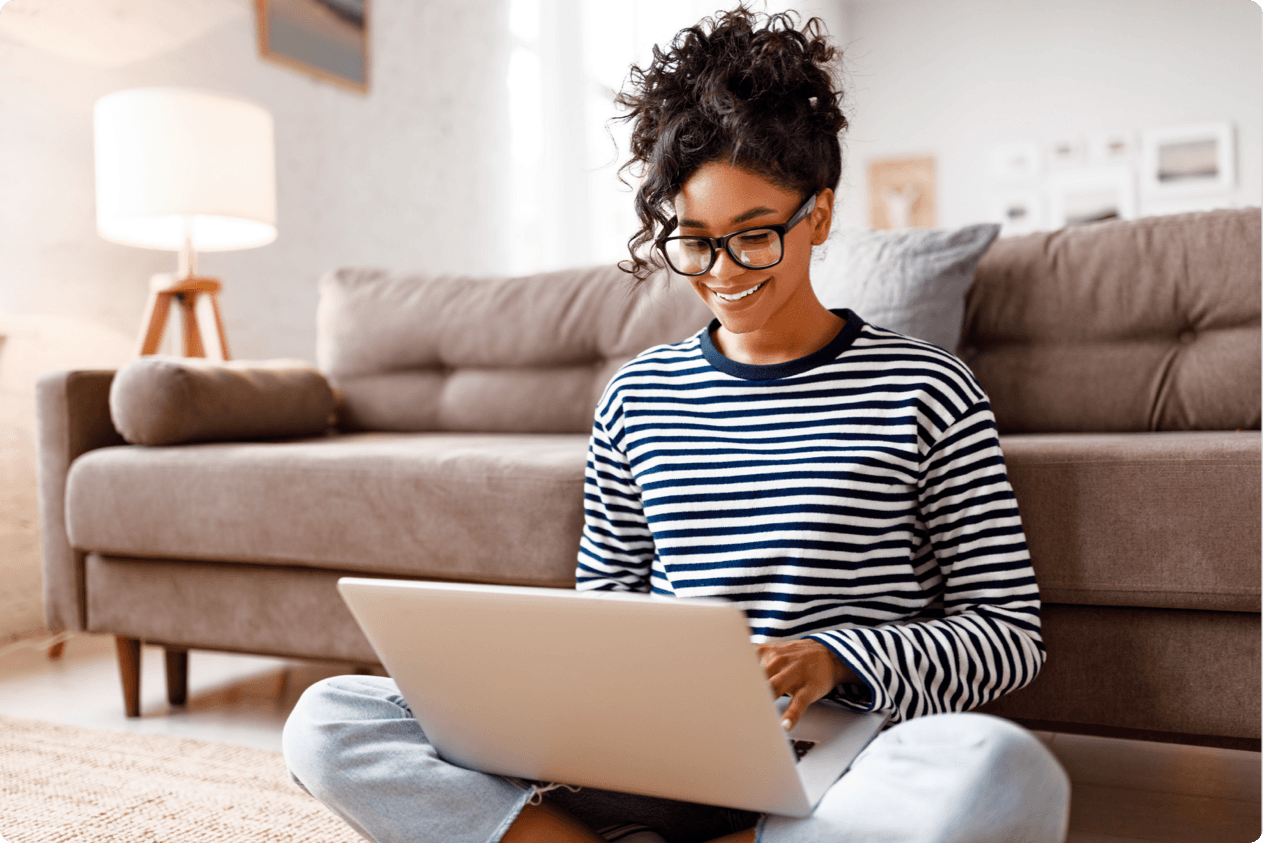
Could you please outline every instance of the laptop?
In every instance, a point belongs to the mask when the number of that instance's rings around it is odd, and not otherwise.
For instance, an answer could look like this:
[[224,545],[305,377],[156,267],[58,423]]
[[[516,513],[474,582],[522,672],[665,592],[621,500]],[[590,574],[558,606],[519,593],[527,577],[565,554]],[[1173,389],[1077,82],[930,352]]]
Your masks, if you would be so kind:
[[887,721],[885,713],[856,713],[827,702],[812,704],[789,734],[779,725],[788,697],[775,701],[751,642],[744,612],[730,601],[669,598],[642,594],[341,577],[339,591],[435,748],[450,762],[491,773],[792,816],[806,816]]

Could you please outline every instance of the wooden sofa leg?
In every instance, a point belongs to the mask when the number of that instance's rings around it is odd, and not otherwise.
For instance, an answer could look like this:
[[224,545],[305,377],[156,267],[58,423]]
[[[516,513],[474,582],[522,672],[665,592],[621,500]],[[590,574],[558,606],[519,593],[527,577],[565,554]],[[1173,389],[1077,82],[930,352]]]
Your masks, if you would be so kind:
[[117,656],[127,717],[140,717],[141,641],[138,639],[116,636]]
[[183,649],[165,648],[165,672],[168,702],[174,706],[181,706],[185,704],[187,698],[188,676],[188,651]]

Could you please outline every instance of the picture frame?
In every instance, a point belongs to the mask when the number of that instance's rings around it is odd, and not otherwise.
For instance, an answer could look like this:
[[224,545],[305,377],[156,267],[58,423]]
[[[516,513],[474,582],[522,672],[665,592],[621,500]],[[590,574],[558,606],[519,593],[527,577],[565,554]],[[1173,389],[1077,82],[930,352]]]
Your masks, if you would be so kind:
[[1008,236],[1033,233],[1044,229],[1043,198],[1039,190],[1001,193],[993,197],[990,217],[1001,224],[1000,236]]
[[1142,187],[1146,193],[1155,197],[1172,197],[1231,192],[1236,186],[1234,125],[1228,122],[1216,122],[1178,127],[1162,128],[1145,131],[1142,137]]
[[1104,166],[1132,163],[1137,156],[1137,148],[1136,133],[1131,130],[1117,130],[1094,135],[1088,139],[1088,163],[1095,166]]
[[933,228],[936,223],[936,194],[935,161],[931,156],[871,160],[868,165],[869,211],[869,225],[874,229]]
[[361,94],[369,93],[370,43],[370,0],[255,0],[260,57],[266,61]]
[[1048,187],[1049,226],[1054,229],[1116,219],[1133,219],[1136,215],[1135,177],[1132,168],[1127,166],[1089,167],[1059,172],[1050,177]]
[[1032,181],[1038,179],[1042,173],[1042,158],[1040,146],[1036,141],[997,144],[991,147],[988,152],[990,173],[993,180],[1000,182],[1013,182]]
[[1086,163],[1086,142],[1080,137],[1063,137],[1052,140],[1048,146],[1048,158],[1050,170],[1080,167]]

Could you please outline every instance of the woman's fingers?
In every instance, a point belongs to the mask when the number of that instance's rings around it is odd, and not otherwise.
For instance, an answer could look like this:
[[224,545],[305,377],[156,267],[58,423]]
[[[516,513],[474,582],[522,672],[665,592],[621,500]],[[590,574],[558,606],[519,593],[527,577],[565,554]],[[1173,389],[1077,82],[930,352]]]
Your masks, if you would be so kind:
[[827,694],[833,686],[832,654],[816,641],[805,640],[769,642],[757,646],[761,664],[775,696],[788,695],[792,698],[783,716],[782,725],[787,731],[793,727],[809,705]]
[[782,726],[786,731],[792,729],[808,706],[826,695],[831,687],[826,680],[822,681],[818,675],[807,671],[799,664],[793,669],[783,672],[772,679],[772,686],[775,696],[788,695],[792,698],[783,715]]
[[819,697],[810,698],[803,688],[797,693],[792,695],[791,700],[784,713],[781,723],[782,728],[787,732],[792,730],[807,707]]

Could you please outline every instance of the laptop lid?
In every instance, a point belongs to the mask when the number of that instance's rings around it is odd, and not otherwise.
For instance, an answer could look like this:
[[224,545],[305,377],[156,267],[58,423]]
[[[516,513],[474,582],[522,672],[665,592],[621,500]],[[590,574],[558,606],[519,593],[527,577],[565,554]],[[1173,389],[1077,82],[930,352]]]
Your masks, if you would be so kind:
[[803,817],[886,721],[883,715],[861,715],[813,705],[794,732],[813,731],[817,746],[803,759],[804,783],[739,607],[722,600],[685,600],[638,594],[445,583],[341,578],[337,587],[433,744],[450,761],[486,772]]

